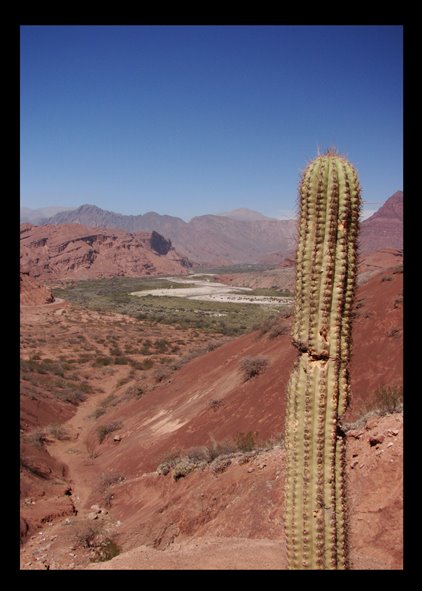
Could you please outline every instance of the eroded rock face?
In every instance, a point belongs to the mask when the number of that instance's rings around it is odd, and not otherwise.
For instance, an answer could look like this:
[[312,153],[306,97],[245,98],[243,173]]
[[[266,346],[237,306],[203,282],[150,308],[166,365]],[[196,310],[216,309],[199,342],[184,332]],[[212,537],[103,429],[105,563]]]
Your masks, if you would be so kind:
[[34,226],[30,224],[21,224],[21,271],[27,275],[40,280],[72,278],[79,279],[118,276],[138,276],[168,274],[184,274],[191,267],[190,262],[175,251],[170,241],[156,232],[128,233],[122,230],[112,230],[105,228],[91,228],[78,224],[69,224],[50,226]]
[[44,285],[41,285],[26,273],[20,273],[20,301],[21,305],[36,305],[53,303],[55,299],[50,289]]
[[386,248],[403,249],[403,191],[396,191],[383,205],[383,206],[361,224],[360,237],[360,252],[364,254]]

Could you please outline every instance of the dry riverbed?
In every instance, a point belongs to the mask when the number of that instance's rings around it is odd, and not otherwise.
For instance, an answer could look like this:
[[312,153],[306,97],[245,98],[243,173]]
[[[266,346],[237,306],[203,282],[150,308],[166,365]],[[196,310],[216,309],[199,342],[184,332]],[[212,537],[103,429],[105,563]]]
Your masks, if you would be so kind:
[[197,278],[193,275],[187,278],[173,277],[167,277],[166,279],[174,283],[185,284],[189,284],[191,287],[183,288],[170,288],[146,290],[131,292],[131,295],[142,297],[145,296],[161,296],[186,298],[192,300],[207,301],[226,302],[231,303],[268,305],[277,306],[291,303],[291,298],[287,297],[270,296],[248,295],[248,293],[253,291],[252,288],[245,287],[229,286],[222,283],[210,280]]

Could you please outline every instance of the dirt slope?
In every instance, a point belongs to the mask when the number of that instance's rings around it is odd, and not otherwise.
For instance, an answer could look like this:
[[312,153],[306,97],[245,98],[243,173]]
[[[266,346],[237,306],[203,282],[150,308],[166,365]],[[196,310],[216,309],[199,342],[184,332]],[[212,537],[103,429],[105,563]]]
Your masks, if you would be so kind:
[[[115,536],[125,553],[107,563],[106,568],[212,568],[285,568],[282,521],[283,473],[283,449],[275,445],[283,431],[286,384],[296,355],[288,333],[270,338],[270,333],[260,334],[256,332],[236,339],[186,364],[139,398],[125,398],[125,387],[117,387],[118,375],[104,381],[104,392],[93,395],[81,404],[69,423],[72,440],[46,445],[57,465],[67,464],[69,472],[64,477],[72,490],[71,501],[78,514],[48,521],[38,537],[34,535],[22,549],[22,566],[26,568],[85,568],[93,551],[75,544],[75,527],[94,522]],[[351,505],[351,543],[354,568],[401,568],[402,560],[402,415],[390,415],[348,431],[348,468]],[[402,272],[396,268],[377,274],[358,288],[353,334],[354,344],[351,370],[353,403],[346,419],[350,422],[372,404],[376,388],[383,385],[400,385],[402,380]],[[195,446],[214,447],[251,431],[259,443],[273,439],[267,450],[255,455],[241,454],[197,469],[176,481],[169,472],[166,476],[156,473],[157,466],[172,452],[182,453]],[[241,369],[242,359],[252,356],[266,357],[268,365],[262,374],[245,381]],[[112,392],[122,402],[112,407],[96,422],[86,419],[93,407]],[[121,426],[99,443],[97,426],[108,424],[121,420]],[[96,341],[94,322],[88,334]],[[98,505],[101,511],[93,516],[92,505]]]

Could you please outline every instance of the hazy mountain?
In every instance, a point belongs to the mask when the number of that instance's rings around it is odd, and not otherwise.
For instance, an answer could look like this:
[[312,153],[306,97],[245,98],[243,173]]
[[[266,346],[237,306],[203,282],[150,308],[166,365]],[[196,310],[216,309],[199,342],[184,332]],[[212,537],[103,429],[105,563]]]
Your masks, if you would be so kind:
[[50,207],[40,208],[34,209],[26,207],[22,207],[20,210],[20,223],[31,223],[37,225],[44,222],[46,219],[51,217],[61,212],[70,211],[75,208],[70,208],[62,206],[48,206]]
[[[278,220],[245,208],[241,208],[218,215],[203,215],[192,218],[188,223],[177,217],[150,212],[140,215],[126,215],[104,210],[94,205],[84,205],[76,209],[59,212],[43,223],[56,224],[79,223],[92,227],[118,228],[128,232],[155,231],[171,240],[177,251],[194,263],[201,264],[223,265],[241,263],[277,263],[286,256],[293,257],[296,241],[296,220]],[[362,223],[360,241],[362,254],[385,248],[403,248],[403,192],[398,191],[384,203],[380,209]]]
[[[177,251],[196,263],[222,264],[259,262],[270,253],[289,250],[294,245],[296,221],[290,220],[278,220],[264,217],[248,221],[232,218],[228,216],[206,215],[194,217],[188,222],[176,217],[149,212],[142,215],[125,215],[103,210],[93,205],[84,205],[72,211],[58,213],[46,222],[50,224],[78,223],[93,227],[119,228],[129,232],[155,231],[170,239]],[[259,216],[263,214],[252,214]]]
[[259,212],[245,208],[239,208],[230,211],[219,214],[219,215],[233,219],[241,221],[254,221],[273,220],[277,218],[271,218],[266,216]]

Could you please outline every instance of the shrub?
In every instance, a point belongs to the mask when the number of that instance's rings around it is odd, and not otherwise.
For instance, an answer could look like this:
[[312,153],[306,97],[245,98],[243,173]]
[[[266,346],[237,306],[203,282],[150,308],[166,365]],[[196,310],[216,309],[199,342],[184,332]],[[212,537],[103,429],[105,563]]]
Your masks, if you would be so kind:
[[98,419],[98,418],[106,413],[106,409],[102,406],[100,406],[94,410],[89,416],[91,418]]
[[402,387],[397,385],[389,386],[384,385],[375,390],[375,402],[378,408],[383,414],[387,414],[396,412],[401,410],[402,406],[403,398],[403,394]]
[[125,476],[120,473],[103,473],[100,478],[100,490],[104,490],[115,484],[122,482],[125,480]]
[[107,435],[110,433],[115,431],[121,428],[123,422],[119,421],[115,421],[108,424],[102,425],[97,428],[97,432],[99,441],[99,443],[102,443]]
[[237,447],[235,443],[227,442],[221,442],[217,443],[214,441],[212,445],[208,447],[208,452],[210,460],[208,461],[212,461],[218,457],[222,455],[228,455],[237,451]]
[[101,367],[109,365],[111,363],[111,359],[107,357],[97,357],[94,362],[93,365],[93,367]]
[[215,474],[224,472],[227,468],[227,467],[231,465],[232,461],[228,458],[219,458],[214,461],[213,461],[211,465],[211,469]]
[[96,544],[96,540],[100,533],[102,528],[101,524],[97,522],[87,521],[80,521],[75,524],[74,529],[74,535],[76,540],[82,547],[87,548],[93,548]]
[[166,367],[165,367],[157,369],[154,373],[154,377],[156,381],[157,382],[161,382],[170,376],[172,370]]
[[276,323],[271,329],[268,334],[268,339],[273,339],[279,336],[288,334],[289,332],[289,327],[286,325],[280,323]]
[[29,443],[40,449],[43,447],[47,440],[46,434],[43,430],[38,430],[28,435],[27,439],[28,443]]
[[123,396],[124,400],[125,399],[133,397],[137,399],[139,399],[143,396],[144,392],[143,388],[141,386],[137,385],[133,385],[126,389],[126,390]]
[[86,397],[85,393],[79,390],[67,388],[60,392],[56,392],[56,397],[66,402],[76,405],[84,401]]
[[120,546],[112,539],[106,538],[95,550],[94,556],[90,559],[92,563],[93,562],[104,562],[110,560],[116,556],[120,554],[121,550]]
[[194,470],[197,465],[188,458],[182,458],[174,467],[172,472],[173,478],[176,481],[185,476]]
[[252,378],[262,373],[268,365],[268,359],[264,357],[258,356],[253,357],[245,357],[241,362],[240,367],[243,374],[244,381],[247,381]]
[[252,451],[256,447],[255,438],[258,433],[250,431],[246,433],[240,432],[236,434],[235,440],[237,448],[241,451],[246,452]]
[[223,404],[223,401],[219,399],[213,399],[209,401],[209,407],[215,411]]
[[166,353],[170,346],[170,344],[167,340],[163,339],[159,339],[155,341],[154,345],[158,353]]
[[116,358],[115,356],[113,363],[116,365],[126,365],[130,363],[130,359],[128,357],[122,356],[117,356]]
[[64,440],[69,440],[70,436],[66,429],[61,425],[60,425],[54,424],[56,425],[50,425],[48,429],[50,434],[56,439],[61,441]]

